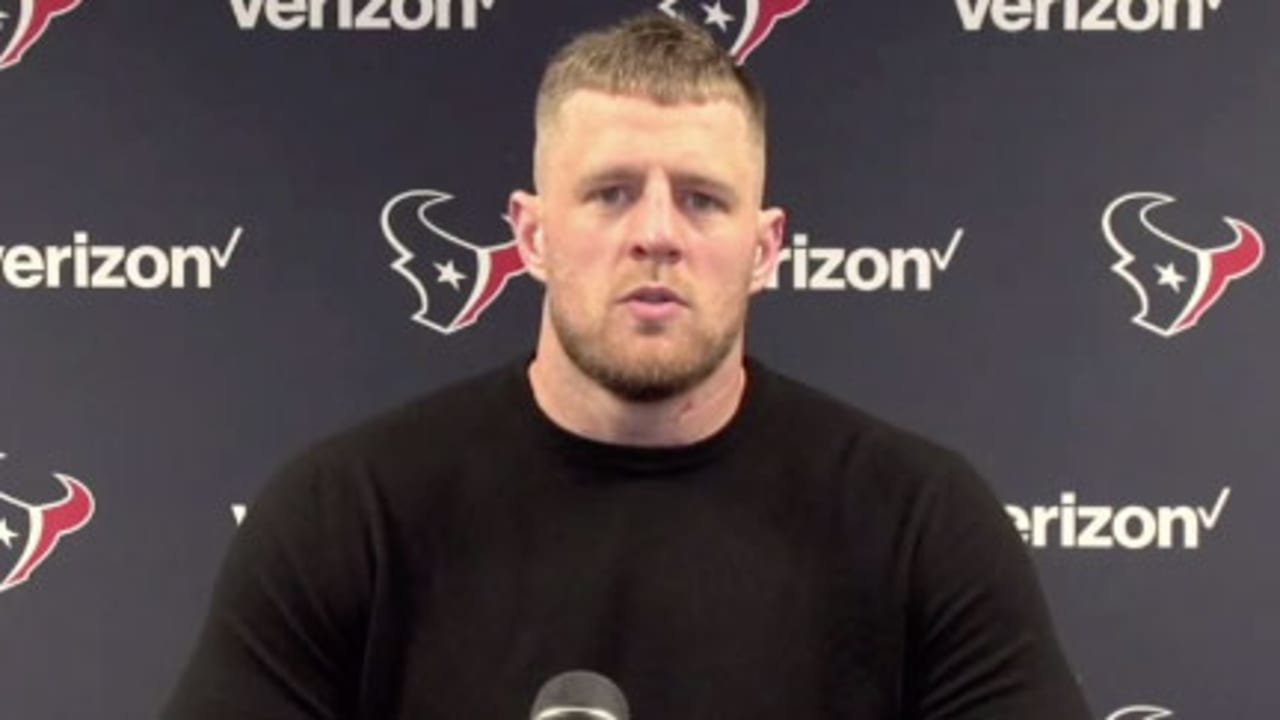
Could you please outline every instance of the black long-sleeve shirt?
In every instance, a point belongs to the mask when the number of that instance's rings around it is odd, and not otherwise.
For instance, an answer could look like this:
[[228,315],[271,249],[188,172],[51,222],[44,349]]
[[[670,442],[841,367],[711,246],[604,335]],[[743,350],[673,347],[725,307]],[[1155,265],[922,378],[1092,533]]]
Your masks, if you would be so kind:
[[765,719],[930,720],[1087,720],[1085,702],[1059,650],[1032,566],[1005,513],[973,471],[955,455],[749,362],[747,392],[735,417],[716,435],[690,446],[654,449],[608,445],[571,435],[540,414],[520,365],[451,387],[320,444],[286,467],[253,505],[227,557],[197,649],[164,715],[171,720],[289,720],[343,718],[366,720],[512,720],[525,717],[541,683],[562,671],[585,667],[619,683],[637,720]]

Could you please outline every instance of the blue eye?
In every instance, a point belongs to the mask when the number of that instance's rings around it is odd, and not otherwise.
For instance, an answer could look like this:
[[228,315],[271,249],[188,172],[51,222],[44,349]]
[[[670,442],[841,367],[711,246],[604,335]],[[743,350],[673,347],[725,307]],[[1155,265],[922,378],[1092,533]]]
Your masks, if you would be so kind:
[[695,191],[686,193],[684,202],[687,208],[691,211],[699,213],[723,209],[724,205],[719,199],[708,193]]
[[626,188],[622,186],[609,186],[598,190],[593,193],[595,200],[607,206],[619,206],[625,204],[629,199],[629,194]]

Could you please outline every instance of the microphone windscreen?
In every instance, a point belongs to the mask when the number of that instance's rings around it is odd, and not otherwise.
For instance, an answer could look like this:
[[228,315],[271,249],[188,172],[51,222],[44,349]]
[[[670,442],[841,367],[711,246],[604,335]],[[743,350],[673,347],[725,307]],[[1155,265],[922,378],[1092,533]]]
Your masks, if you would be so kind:
[[609,679],[597,673],[583,670],[575,670],[557,675],[546,682],[536,697],[530,714],[531,720],[629,720],[629,709],[621,689]]

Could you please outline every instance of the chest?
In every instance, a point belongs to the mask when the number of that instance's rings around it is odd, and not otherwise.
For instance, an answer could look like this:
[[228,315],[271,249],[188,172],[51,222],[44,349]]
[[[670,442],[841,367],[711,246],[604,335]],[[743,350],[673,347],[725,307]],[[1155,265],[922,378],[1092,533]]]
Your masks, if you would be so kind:
[[529,497],[445,524],[432,544],[431,560],[398,570],[413,579],[398,611],[400,633],[391,633],[378,654],[395,659],[388,679],[402,717],[522,718],[542,682],[561,672],[582,667],[615,679],[627,695],[635,717],[688,718],[892,718],[902,653],[903,620],[888,566],[860,561],[876,554],[852,551],[839,527],[816,514],[799,523],[794,512],[778,513],[754,503],[662,485],[648,488],[609,488],[541,501]]

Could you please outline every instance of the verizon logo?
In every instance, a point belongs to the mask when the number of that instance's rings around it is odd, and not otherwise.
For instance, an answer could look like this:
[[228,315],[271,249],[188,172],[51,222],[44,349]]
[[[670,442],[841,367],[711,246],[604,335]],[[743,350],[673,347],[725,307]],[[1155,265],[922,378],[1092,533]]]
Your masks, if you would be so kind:
[[811,291],[845,291],[873,292],[882,290],[927,292],[933,289],[935,275],[948,271],[963,240],[964,229],[956,229],[946,247],[903,247],[884,249],[867,246],[854,248],[810,246],[808,235],[801,233],[796,234],[790,247],[782,249],[777,269],[767,287]]
[[979,32],[991,29],[1011,33],[1034,31],[1100,32],[1203,31],[1208,16],[1219,9],[1224,0],[954,0],[963,28],[969,32]]
[[1026,543],[1034,548],[1099,549],[1196,549],[1200,547],[1203,535],[1215,529],[1222,516],[1231,495],[1231,487],[1224,487],[1211,506],[1192,506],[1088,505],[1080,502],[1075,492],[1063,492],[1057,505],[1023,507],[1010,504],[1004,507]]
[[478,26],[480,10],[491,10],[497,0],[331,0],[228,0],[240,30],[258,30],[264,23],[268,28],[283,31],[310,30],[387,31],[391,30],[418,31],[427,29],[448,30],[458,25],[462,30],[475,30]]
[[60,245],[0,245],[0,287],[7,286],[14,289],[133,289],[152,290],[159,289],[212,288],[217,272],[227,269],[238,247],[244,229],[236,226],[224,246],[163,246],[149,245],[127,246],[94,243],[87,231],[75,231],[71,244]]

